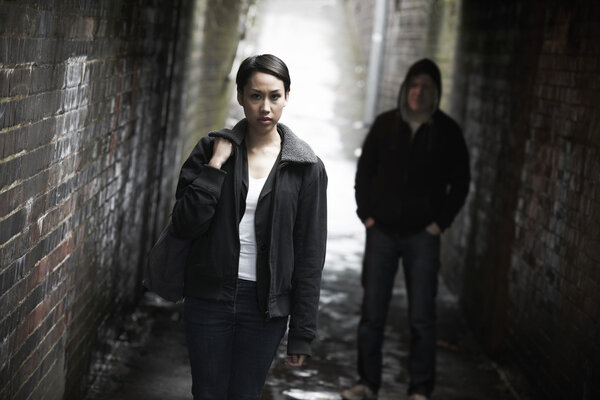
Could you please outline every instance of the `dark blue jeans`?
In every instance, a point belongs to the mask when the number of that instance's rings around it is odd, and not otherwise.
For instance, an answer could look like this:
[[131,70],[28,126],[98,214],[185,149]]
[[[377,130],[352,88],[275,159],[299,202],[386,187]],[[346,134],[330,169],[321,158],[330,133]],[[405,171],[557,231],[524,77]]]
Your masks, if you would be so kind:
[[433,390],[435,378],[436,332],[436,313],[437,277],[439,266],[440,237],[431,235],[425,231],[410,236],[397,236],[383,231],[375,225],[367,230],[366,246],[363,264],[362,282],[364,293],[361,318],[358,333],[358,370],[361,383],[368,385],[376,392],[381,387],[382,361],[382,348],[384,337],[384,330],[396,272],[401,257],[405,276],[408,300],[408,312],[410,328],[410,351],[408,369],[410,379],[408,393],[418,393],[429,396]]
[[226,400],[259,399],[267,374],[280,342],[287,328],[287,317],[266,320],[258,309],[256,286],[255,282],[238,280],[237,296],[235,302],[228,302],[186,297],[184,307],[184,318],[189,356],[192,374],[192,393],[195,400],[204,399]]

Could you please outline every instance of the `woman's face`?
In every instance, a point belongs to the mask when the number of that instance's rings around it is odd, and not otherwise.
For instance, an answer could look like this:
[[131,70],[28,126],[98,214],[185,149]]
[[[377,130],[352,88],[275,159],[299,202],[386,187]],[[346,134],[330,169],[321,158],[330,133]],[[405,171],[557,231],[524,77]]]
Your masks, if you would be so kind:
[[275,129],[284,108],[287,103],[289,93],[285,92],[284,84],[282,80],[272,75],[261,72],[255,72],[248,80],[242,91],[237,94],[238,103],[243,107],[245,115],[252,130],[257,133],[262,132],[268,133]]

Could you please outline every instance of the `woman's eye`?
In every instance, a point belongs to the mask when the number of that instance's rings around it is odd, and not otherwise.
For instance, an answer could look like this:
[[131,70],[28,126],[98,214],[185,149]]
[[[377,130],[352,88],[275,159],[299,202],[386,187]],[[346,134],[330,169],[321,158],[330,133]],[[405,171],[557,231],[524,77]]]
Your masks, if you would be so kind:
[[271,95],[271,99],[273,100],[277,100],[282,96],[278,94],[273,94],[275,95]]
[[250,95],[251,99],[260,99],[261,97],[260,95],[255,93],[256,94],[252,94]]

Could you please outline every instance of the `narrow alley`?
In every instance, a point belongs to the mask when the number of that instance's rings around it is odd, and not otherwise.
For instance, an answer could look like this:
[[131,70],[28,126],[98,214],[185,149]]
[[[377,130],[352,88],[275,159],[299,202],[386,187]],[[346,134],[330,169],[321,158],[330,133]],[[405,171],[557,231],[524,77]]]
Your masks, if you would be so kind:
[[[0,0],[0,400],[190,400],[191,378],[180,303],[172,304],[145,290],[140,282],[150,249],[171,215],[180,167],[200,138],[213,130],[233,126],[244,114],[236,99],[235,74],[241,61],[251,54],[272,53],[284,60],[291,73],[291,93],[281,119],[324,161],[328,176],[328,242],[321,290],[318,333],[312,355],[300,369],[285,367],[286,339],[281,343],[263,390],[262,400],[341,400],[340,392],[357,380],[357,334],[362,296],[361,274],[366,230],[356,214],[354,180],[362,143],[377,114],[397,108],[399,87],[413,61],[428,57],[441,68],[439,107],[460,125],[470,159],[471,178],[465,204],[441,238],[441,264],[437,297],[437,382],[431,400],[595,400],[600,398],[600,74],[600,2],[593,0],[174,0],[54,1]],[[405,399],[408,386],[409,333],[404,275],[398,269],[385,332],[381,400]]]
[[[357,158],[356,154],[366,133],[363,121],[365,90],[365,66],[360,63],[342,2],[331,0],[313,0],[305,2],[290,0],[265,0],[258,3],[255,20],[245,40],[240,44],[235,65],[248,55],[270,53],[281,57],[289,67],[292,79],[292,90],[282,120],[308,142],[325,163],[329,178],[328,194],[329,198],[328,247],[322,287],[318,339],[314,347],[314,355],[302,369],[291,369],[283,364],[286,349],[284,341],[273,364],[262,398],[266,400],[300,399],[311,400],[341,399],[339,393],[353,384],[356,377],[356,338],[361,298],[360,273],[364,241],[364,229],[356,215],[353,186]],[[165,304],[151,295],[146,295],[143,317],[157,318],[151,334],[138,344],[127,343],[126,361],[110,359],[104,367],[117,372],[114,376],[103,376],[98,393],[88,396],[87,400],[176,400],[190,398],[191,384],[180,307]],[[438,384],[435,400],[508,400],[516,398],[492,361],[485,357],[468,331],[458,309],[457,299],[443,285],[439,297],[440,333],[438,343]],[[390,313],[384,354],[385,383],[378,397],[382,400],[404,399],[407,387],[406,371],[408,346],[407,310],[403,276],[399,272]],[[228,126],[232,126],[244,114],[233,96]]]

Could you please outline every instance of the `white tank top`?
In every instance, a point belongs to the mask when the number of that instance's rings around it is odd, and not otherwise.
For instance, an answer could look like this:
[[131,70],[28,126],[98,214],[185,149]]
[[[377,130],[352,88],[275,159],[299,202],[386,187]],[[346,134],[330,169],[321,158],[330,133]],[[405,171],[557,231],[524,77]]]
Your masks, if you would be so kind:
[[256,179],[249,176],[249,186],[247,195],[245,212],[239,226],[240,251],[238,277],[245,280],[256,281],[256,262],[257,252],[255,230],[255,212],[259,196],[266,181],[267,177]]

